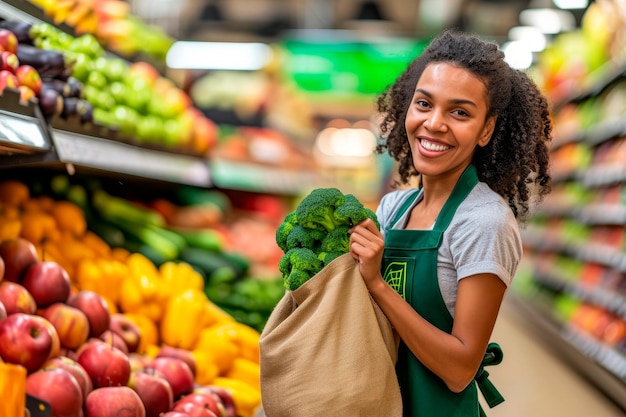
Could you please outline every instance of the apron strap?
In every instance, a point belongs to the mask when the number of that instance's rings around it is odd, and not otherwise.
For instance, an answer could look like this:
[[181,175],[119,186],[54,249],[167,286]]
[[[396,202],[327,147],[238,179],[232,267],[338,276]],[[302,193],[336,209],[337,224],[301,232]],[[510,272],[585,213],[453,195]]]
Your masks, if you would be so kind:
[[[486,366],[491,366],[501,364],[503,357],[503,351],[497,343],[490,343],[487,348],[485,356],[477,373],[474,378],[487,404],[492,408],[505,401],[504,398],[488,378],[489,374],[484,368]],[[481,408],[481,415],[485,414],[483,413]]]
[[421,190],[422,189],[411,189],[408,194],[408,195],[404,201],[395,214],[393,218],[392,222],[390,222],[388,228],[392,229],[395,225],[401,218],[409,208],[413,205]]

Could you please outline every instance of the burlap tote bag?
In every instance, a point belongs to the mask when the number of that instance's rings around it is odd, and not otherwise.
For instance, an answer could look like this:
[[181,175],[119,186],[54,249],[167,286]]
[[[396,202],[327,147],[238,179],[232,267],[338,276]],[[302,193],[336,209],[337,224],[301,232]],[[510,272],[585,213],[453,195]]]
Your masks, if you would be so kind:
[[264,412],[267,417],[344,417],[361,416],[394,417],[402,415],[401,397],[394,367],[397,357],[397,344],[390,323],[368,293],[356,263],[350,254],[343,254],[295,291],[287,291],[270,316],[260,338],[261,393]]

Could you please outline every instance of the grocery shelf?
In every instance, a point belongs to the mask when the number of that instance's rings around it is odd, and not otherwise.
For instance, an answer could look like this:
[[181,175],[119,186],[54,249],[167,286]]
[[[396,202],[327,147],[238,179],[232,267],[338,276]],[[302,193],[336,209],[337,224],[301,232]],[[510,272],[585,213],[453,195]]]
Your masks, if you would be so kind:
[[46,16],[42,9],[26,0],[4,0],[0,2],[0,17],[1,17],[7,20],[17,20],[33,24],[38,24],[43,22],[51,24],[65,32],[72,35],[75,34],[74,29],[66,24],[56,24],[50,17]]
[[537,334],[541,340],[580,373],[584,375],[621,407],[626,410],[626,358],[618,352],[603,345],[591,338],[574,329],[564,325],[558,321],[547,312],[545,307],[535,303],[530,300],[512,293],[507,296],[514,307],[519,311],[531,330]]
[[310,188],[322,186],[322,179],[318,173],[295,170],[289,170],[279,167],[220,159],[215,158],[208,163],[213,177],[213,182],[217,187],[231,189],[256,192],[262,192],[272,194],[298,195]]
[[58,157],[61,162],[118,173],[171,182],[204,187],[212,186],[211,174],[207,162],[201,158],[149,149],[107,139],[88,136],[52,128],[51,134]]

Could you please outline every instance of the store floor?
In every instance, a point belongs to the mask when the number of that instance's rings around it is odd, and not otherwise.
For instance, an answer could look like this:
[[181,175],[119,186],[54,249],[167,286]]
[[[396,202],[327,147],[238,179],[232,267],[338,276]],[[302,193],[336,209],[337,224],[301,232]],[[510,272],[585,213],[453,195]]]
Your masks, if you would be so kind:
[[508,298],[503,307],[494,332],[493,340],[500,344],[504,352],[504,361],[498,366],[489,369],[490,378],[505,398],[505,402],[491,410],[485,408],[488,417],[619,417],[626,416],[626,412],[612,402],[588,380],[560,358],[557,351],[541,341],[537,333],[530,328],[527,321],[513,303]]

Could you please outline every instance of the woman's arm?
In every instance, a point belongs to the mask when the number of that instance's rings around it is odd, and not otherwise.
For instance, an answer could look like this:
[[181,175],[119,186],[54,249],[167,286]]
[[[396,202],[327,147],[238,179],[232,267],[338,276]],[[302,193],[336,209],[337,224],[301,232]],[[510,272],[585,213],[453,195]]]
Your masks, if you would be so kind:
[[398,293],[385,283],[380,273],[380,268],[384,247],[384,239],[372,221],[367,220],[352,228],[350,249],[352,256],[359,262],[361,275],[373,298],[385,314],[398,334],[413,353],[425,366],[440,377],[453,392],[460,392],[471,382],[481,362],[495,323],[506,288],[505,284],[494,274],[479,274],[462,279],[459,284],[455,312],[455,319],[451,335],[444,332],[421,317]]

